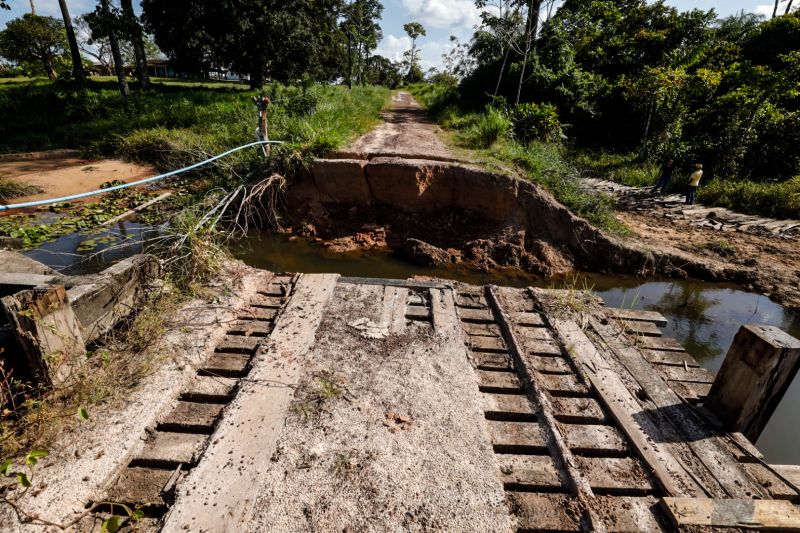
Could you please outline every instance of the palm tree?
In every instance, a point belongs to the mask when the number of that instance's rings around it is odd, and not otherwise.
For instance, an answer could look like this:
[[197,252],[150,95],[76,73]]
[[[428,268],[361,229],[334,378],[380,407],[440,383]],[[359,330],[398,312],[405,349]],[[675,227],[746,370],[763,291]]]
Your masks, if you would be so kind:
[[[73,75],[76,80],[80,82],[86,81],[81,56],[71,18],[67,7],[66,0],[59,0],[59,5],[64,23],[69,45],[73,67]],[[33,0],[31,0],[31,4],[33,5]]]
[[121,0],[121,4],[124,26],[133,47],[138,78],[141,86],[145,87],[149,86],[149,76],[147,66],[147,60],[142,35],[142,29],[134,12],[132,4],[132,0]]
[[116,29],[113,23],[113,16],[111,12],[109,0],[100,0],[100,3],[107,30],[107,34],[112,52],[112,56],[114,60],[114,65],[120,92],[126,100],[129,94],[129,89],[125,73],[125,70],[116,33]]

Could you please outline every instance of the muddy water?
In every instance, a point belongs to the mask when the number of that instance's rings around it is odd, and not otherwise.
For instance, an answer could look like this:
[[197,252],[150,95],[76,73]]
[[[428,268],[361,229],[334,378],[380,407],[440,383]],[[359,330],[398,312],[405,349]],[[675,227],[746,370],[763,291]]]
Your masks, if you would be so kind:
[[[458,268],[426,268],[410,263],[391,253],[360,252],[349,254],[330,254],[320,247],[301,239],[291,242],[284,236],[263,235],[251,237],[237,246],[233,253],[249,265],[276,271],[307,272],[312,273],[335,272],[348,276],[404,279],[416,275],[448,278],[474,284],[490,283],[515,287],[536,286],[548,287],[575,286],[592,289],[610,306],[658,310],[669,320],[665,334],[676,338],[705,367],[715,371],[719,368],[732,341],[740,326],[747,323],[775,325],[800,339],[800,316],[762,296],[729,287],[693,281],[656,281],[620,276],[582,275],[576,278],[543,280],[517,272],[482,273]],[[770,463],[800,464],[800,450],[795,443],[800,441],[800,425],[796,414],[800,404],[800,377],[788,392],[757,444]]]

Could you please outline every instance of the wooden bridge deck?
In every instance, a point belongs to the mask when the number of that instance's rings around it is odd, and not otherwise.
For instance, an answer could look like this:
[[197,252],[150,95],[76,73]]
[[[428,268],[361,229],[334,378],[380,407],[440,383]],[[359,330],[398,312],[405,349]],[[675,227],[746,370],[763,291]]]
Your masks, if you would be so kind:
[[[247,388],[254,375],[268,375],[264,368],[277,364],[274,353],[289,362],[290,372],[280,363],[285,380],[302,375],[301,360],[317,346],[328,346],[339,334],[334,327],[320,327],[331,304],[345,310],[356,295],[372,301],[381,309],[372,318],[375,338],[386,339],[412,332],[441,357],[459,357],[475,389],[463,391],[465,412],[476,412],[490,453],[488,476],[505,496],[508,528],[513,531],[691,531],[694,527],[796,530],[800,525],[794,504],[800,501],[798,467],[766,465],[759,451],[741,435],[724,432],[702,405],[714,378],[675,341],[661,335],[666,320],[657,312],[605,308],[592,299],[564,291],[506,288],[301,275],[271,278],[236,323],[171,412],[163,415],[154,430],[165,439],[149,439],[145,448],[110,481],[104,498],[133,505],[158,500],[153,528],[179,532],[200,515],[206,532],[231,530],[228,516],[245,523],[267,471],[282,424],[256,431],[241,431],[243,421],[255,420],[268,403],[270,420],[276,421],[276,393],[282,406],[288,405],[287,393]],[[227,461],[240,456],[264,469],[235,484],[212,475],[216,459]],[[165,437],[192,442],[190,460],[169,456],[181,449]],[[219,491],[225,494],[210,508],[196,496]],[[400,348],[386,340],[380,355],[389,361]],[[181,491],[186,469],[192,491]],[[164,498],[165,482],[178,498]],[[266,429],[277,432],[264,446]],[[202,419],[195,428],[183,419]],[[221,418],[220,411],[226,402],[233,402]],[[247,512],[241,510],[241,502],[250,502]],[[436,514],[437,501],[427,502]]]

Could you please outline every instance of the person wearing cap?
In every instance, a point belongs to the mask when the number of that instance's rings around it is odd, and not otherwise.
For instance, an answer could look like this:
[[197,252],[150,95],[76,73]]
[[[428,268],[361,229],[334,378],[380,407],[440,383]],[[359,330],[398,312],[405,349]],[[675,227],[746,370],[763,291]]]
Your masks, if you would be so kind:
[[694,203],[696,191],[702,178],[703,174],[703,165],[698,163],[699,164],[695,164],[695,170],[690,176],[686,196],[686,204],[693,205]]

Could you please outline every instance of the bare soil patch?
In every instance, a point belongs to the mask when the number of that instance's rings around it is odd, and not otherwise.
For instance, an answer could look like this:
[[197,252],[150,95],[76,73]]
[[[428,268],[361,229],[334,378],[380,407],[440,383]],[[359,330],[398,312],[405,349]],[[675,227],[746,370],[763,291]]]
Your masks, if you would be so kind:
[[157,172],[154,167],[116,160],[90,160],[79,157],[69,152],[65,153],[57,151],[53,153],[36,153],[37,157],[31,157],[32,154],[22,154],[18,157],[9,156],[0,159],[0,176],[13,179],[18,182],[36,187],[41,193],[15,198],[12,203],[20,203],[87,192],[98,189],[103,183],[116,180],[122,181],[127,183],[155,175]]
[[781,238],[773,236],[761,236],[743,232],[721,232],[714,229],[695,226],[653,214],[621,212],[617,215],[634,233],[630,241],[668,252],[673,251],[688,255],[694,259],[714,265],[722,269],[743,269],[752,273],[752,280],[744,285],[749,289],[762,292],[774,300],[793,309],[800,309],[800,246],[797,239]]

